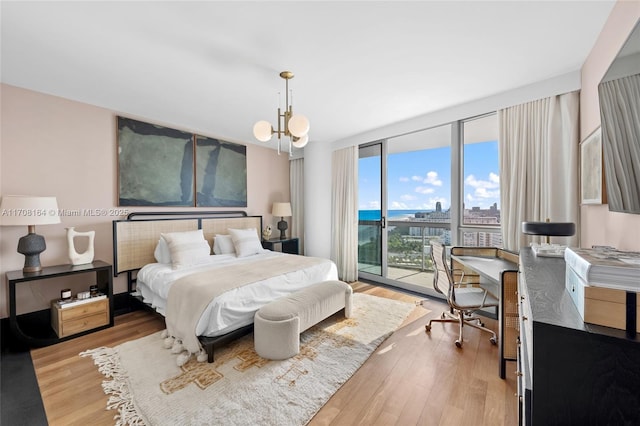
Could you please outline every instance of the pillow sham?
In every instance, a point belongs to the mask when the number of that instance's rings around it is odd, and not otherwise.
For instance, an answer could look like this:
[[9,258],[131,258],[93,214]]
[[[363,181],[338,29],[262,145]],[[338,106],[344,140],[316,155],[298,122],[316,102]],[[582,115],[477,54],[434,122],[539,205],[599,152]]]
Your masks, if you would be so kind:
[[154,251],[154,257],[158,263],[165,264],[171,264],[171,257],[170,253],[169,248],[166,241],[163,237],[160,237]]
[[235,254],[235,248],[232,239],[230,235],[216,234],[214,238],[213,253],[217,255],[222,254]]
[[201,229],[196,231],[191,231],[171,233],[161,234],[161,238],[164,238],[168,246],[170,254],[172,269],[178,269],[207,262],[211,252],[211,248],[205,238]]
[[236,254],[239,257],[244,257],[260,253],[263,251],[257,232],[255,228],[241,229],[230,229],[228,231],[232,239]]

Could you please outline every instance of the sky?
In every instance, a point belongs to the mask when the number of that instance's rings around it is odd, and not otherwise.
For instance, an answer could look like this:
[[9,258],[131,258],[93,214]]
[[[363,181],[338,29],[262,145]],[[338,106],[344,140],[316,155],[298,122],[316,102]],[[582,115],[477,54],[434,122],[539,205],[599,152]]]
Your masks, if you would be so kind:
[[[440,201],[444,210],[449,209],[451,204],[451,170],[450,147],[444,147],[419,151],[390,154],[387,159],[388,203],[388,210],[435,210],[436,202]],[[500,207],[499,181],[498,146],[497,141],[465,144],[464,185],[465,208],[478,207],[485,209],[497,202]],[[359,159],[359,210],[380,210],[380,172],[380,160],[376,157]]]

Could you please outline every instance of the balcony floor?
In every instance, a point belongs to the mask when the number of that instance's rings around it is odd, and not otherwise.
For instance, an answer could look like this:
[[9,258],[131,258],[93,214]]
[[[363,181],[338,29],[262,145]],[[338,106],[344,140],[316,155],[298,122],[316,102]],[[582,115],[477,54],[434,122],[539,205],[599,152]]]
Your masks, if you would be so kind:
[[[387,267],[387,278],[393,280],[397,281],[400,283],[406,283],[426,289],[433,290],[433,272],[429,271],[422,271],[414,269],[407,269],[396,267]],[[359,264],[359,271],[375,274],[379,274],[380,267],[373,265],[368,266],[363,264]]]

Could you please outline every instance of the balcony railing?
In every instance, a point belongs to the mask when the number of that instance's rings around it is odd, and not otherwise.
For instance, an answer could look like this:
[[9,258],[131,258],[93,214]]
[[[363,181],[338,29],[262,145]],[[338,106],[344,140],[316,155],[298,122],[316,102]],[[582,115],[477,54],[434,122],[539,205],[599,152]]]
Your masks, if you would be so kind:
[[[401,220],[387,222],[388,227],[387,242],[387,276],[409,277],[412,273],[433,273],[433,267],[430,256],[430,245],[432,240],[436,240],[448,245],[452,243],[450,223],[420,220]],[[379,221],[371,220],[361,220],[359,224],[359,270],[379,275],[382,274],[380,256],[382,252],[381,229]],[[476,246],[501,246],[501,236],[499,228],[494,230],[483,227],[483,229],[473,229],[465,228],[463,233],[464,241],[459,245]],[[431,287],[431,281],[427,280],[426,286]],[[404,281],[404,278],[395,278],[399,281]],[[403,275],[402,270],[408,271]]]

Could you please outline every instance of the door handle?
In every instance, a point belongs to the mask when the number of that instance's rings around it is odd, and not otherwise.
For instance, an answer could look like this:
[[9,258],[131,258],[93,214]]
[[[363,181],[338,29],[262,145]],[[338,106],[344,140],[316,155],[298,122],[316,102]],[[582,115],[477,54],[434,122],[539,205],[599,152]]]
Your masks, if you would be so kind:
[[382,229],[385,229],[386,227],[386,217],[382,216],[381,221],[381,225]]

